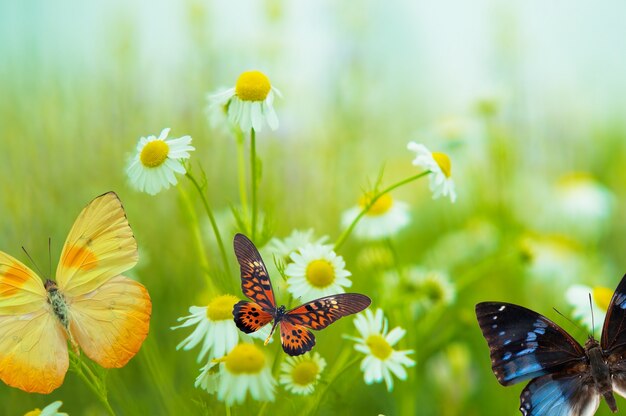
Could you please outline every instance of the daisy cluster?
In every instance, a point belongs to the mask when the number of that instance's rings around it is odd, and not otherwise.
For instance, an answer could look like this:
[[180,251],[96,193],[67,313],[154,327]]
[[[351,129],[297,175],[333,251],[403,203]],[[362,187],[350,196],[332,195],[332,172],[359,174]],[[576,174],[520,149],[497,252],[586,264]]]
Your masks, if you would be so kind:
[[[177,350],[189,351],[196,349],[199,372],[194,385],[230,406],[244,403],[248,397],[260,402],[275,401],[278,388],[297,396],[312,394],[331,383],[351,356],[359,362],[364,384],[384,383],[390,393],[394,387],[394,380],[406,380],[409,376],[407,368],[414,366],[413,350],[400,348],[407,331],[399,326],[391,327],[383,309],[366,310],[353,317],[354,331],[349,331],[340,339],[353,341],[345,344],[341,356],[332,361],[315,350],[293,358],[269,353],[259,342],[263,339],[272,340],[271,323],[250,334],[239,331],[233,317],[233,309],[243,296],[232,294],[230,286],[211,281],[208,290],[212,295],[207,305],[190,305],[188,315],[179,318],[174,330],[190,331],[177,346]],[[316,237],[314,230],[295,230],[282,239],[257,229],[258,220],[268,214],[257,211],[256,154],[251,152],[251,182],[249,188],[240,185],[241,209],[233,210],[238,226],[253,236],[267,237],[260,247],[264,259],[271,259],[269,270],[278,296],[291,298],[287,304],[300,304],[322,297],[344,293],[353,286],[354,277],[339,249],[347,238],[352,236],[362,244],[363,254],[359,256],[364,262],[375,266],[373,275],[379,280],[392,280],[388,275],[397,268],[395,254],[389,241],[411,224],[411,205],[394,197],[394,190],[422,177],[428,177],[433,199],[444,197],[455,203],[456,192],[451,173],[451,160],[446,154],[431,151],[422,144],[410,142],[407,149],[414,153],[413,165],[419,169],[411,176],[387,187],[378,184],[361,195],[354,206],[346,209],[339,220],[342,233],[333,244],[328,236]],[[255,135],[266,127],[275,131],[279,125],[273,100],[281,94],[260,71],[247,71],[240,75],[234,87],[209,95],[207,113],[211,124],[237,137],[240,144],[249,134],[252,152],[255,151]],[[195,148],[189,135],[171,139],[167,127],[157,136],[141,137],[127,167],[128,180],[135,189],[153,195],[178,184],[177,175],[187,175],[200,193],[204,190],[189,170],[189,159]],[[425,272],[400,274],[390,292],[406,294],[424,312],[438,305],[450,305],[454,300],[454,286],[445,273]],[[223,248],[217,222],[204,195],[201,195],[227,270],[229,261]],[[373,298],[381,304],[391,306],[384,293]],[[248,205],[248,189],[253,203]]]

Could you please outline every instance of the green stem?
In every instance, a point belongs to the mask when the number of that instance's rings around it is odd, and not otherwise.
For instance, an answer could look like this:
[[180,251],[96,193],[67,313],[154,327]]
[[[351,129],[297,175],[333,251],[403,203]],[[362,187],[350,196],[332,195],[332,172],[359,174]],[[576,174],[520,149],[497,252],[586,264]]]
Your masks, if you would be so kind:
[[221,236],[214,216],[202,188],[197,181],[191,174],[189,171],[185,174],[193,184],[200,196],[207,215],[211,224],[214,233],[216,238],[217,242],[222,258],[227,275],[227,276],[231,276],[230,265],[229,267],[228,259]]
[[81,358],[72,352],[70,352],[71,363],[73,371],[76,373],[95,394],[107,411],[112,416],[116,416],[116,415],[108,400],[106,388],[106,384],[102,378],[97,376],[85,362],[83,362]]
[[242,208],[243,218],[249,218],[248,207],[246,184],[245,170],[245,146],[244,135],[239,131],[236,138],[237,146],[238,175],[239,188],[240,200]]
[[[328,390],[338,377],[346,371],[363,357],[356,355],[355,354],[349,362],[350,355],[353,351],[351,348],[344,348],[338,357],[332,372],[329,376],[328,381],[322,390],[321,387],[316,401],[314,398],[312,403],[304,414],[316,414],[323,399]],[[347,360],[347,364],[345,364]]]
[[252,128],[250,133],[251,143],[250,159],[251,171],[251,194],[252,206],[251,229],[251,240],[255,241],[256,234],[257,218],[258,213],[257,190],[257,177],[256,142],[256,134],[254,129]]
[[193,237],[196,248],[205,279],[209,288],[213,288],[213,282],[209,273],[210,268],[208,259],[206,254],[206,250],[204,245],[198,220],[194,207],[188,194],[183,187],[179,186],[178,189],[185,207],[190,218],[195,227],[192,226]]
[[430,171],[425,171],[400,181],[376,193],[368,202],[357,216],[338,238],[334,246],[334,251],[337,251],[345,242],[345,241],[352,232],[356,225],[361,219],[377,201],[382,196],[402,186],[427,175],[431,173]]

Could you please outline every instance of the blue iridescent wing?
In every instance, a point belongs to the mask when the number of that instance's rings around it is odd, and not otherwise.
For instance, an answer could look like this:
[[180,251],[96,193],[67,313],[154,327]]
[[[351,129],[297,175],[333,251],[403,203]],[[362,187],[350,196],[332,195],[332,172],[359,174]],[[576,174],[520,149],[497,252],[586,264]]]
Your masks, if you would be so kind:
[[[608,308],[603,327],[601,341],[601,345],[606,355],[617,354],[621,356],[626,356],[626,276],[624,276],[614,292]],[[620,360],[624,358],[620,356]]]
[[476,313],[479,325],[489,346],[493,372],[500,383],[506,386],[561,370],[569,366],[585,361],[586,357],[583,347],[560,327],[540,314],[518,305],[496,302],[484,302],[476,305]]
[[525,416],[593,416],[600,404],[600,395],[597,390],[587,364],[580,364],[568,370],[567,374],[561,373],[544,375],[531,381],[524,389],[520,397],[520,411]]

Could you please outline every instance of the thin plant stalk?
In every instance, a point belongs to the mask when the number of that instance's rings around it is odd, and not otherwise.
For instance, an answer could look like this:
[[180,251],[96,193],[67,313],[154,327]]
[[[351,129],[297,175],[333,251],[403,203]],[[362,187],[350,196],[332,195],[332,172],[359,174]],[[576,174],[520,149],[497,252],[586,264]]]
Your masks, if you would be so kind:
[[252,205],[251,226],[251,240],[255,242],[256,235],[256,231],[258,211],[257,190],[258,183],[257,179],[257,173],[256,140],[256,134],[254,128],[252,128],[250,134],[251,139],[250,144],[251,148],[250,153],[251,177],[251,201]]
[[196,226],[192,226],[193,239],[198,253],[201,268],[203,269],[203,273],[208,287],[212,288],[214,285],[209,273],[210,267],[200,229],[197,215],[190,198],[188,194],[180,185],[178,188],[180,195],[191,221]]
[[224,267],[228,276],[232,275],[231,274],[227,255],[225,249],[215,218],[201,186],[188,170],[185,175],[187,176],[197,190],[202,202],[214,233],[221,254]]
[[85,383],[95,394],[107,411],[112,416],[116,416],[116,414],[110,405],[107,395],[106,383],[102,378],[97,376],[85,362],[77,355],[72,351],[70,351],[70,362],[72,369]]
[[400,181],[378,192],[371,198],[368,201],[357,216],[343,232],[337,240],[334,246],[334,251],[337,251],[345,242],[345,241],[350,235],[357,224],[361,219],[378,200],[382,196],[402,186],[427,175],[432,172],[428,170]]
[[238,182],[240,198],[241,207],[242,207],[243,218],[249,218],[248,205],[247,191],[246,186],[246,177],[245,154],[245,142],[243,133],[239,130],[236,134],[237,151],[238,173]]

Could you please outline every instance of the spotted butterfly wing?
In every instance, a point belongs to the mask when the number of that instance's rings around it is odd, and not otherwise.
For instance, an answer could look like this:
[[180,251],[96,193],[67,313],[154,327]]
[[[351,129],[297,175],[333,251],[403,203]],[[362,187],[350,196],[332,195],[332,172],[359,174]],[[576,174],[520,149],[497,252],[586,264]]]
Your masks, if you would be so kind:
[[258,251],[254,245],[247,237],[242,234],[236,234],[234,238],[234,250],[240,266],[241,278],[241,286],[243,294],[249,299],[257,304],[266,311],[270,312],[276,310],[276,305],[271,282],[265,265]]
[[612,376],[612,389],[623,397],[626,397],[626,276],[624,276],[615,291],[608,308],[603,327],[601,339],[601,346],[604,351]]
[[233,314],[236,325],[242,332],[249,334],[257,331],[273,320],[273,315],[265,310],[257,303],[243,300],[234,305]]
[[308,329],[320,330],[335,322],[340,318],[360,312],[371,304],[370,298],[364,295],[353,293],[348,293],[323,297],[304,304],[287,312],[281,320],[281,340],[284,351],[288,354],[293,356],[303,354],[311,350],[315,343],[315,337]]

